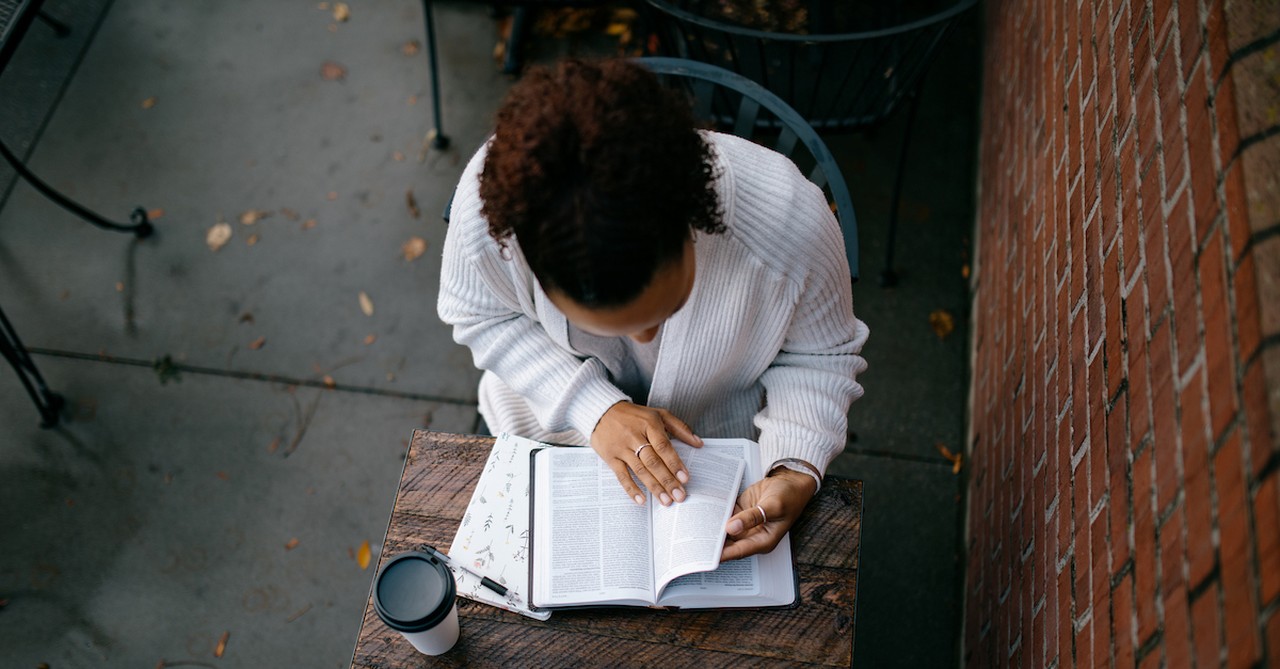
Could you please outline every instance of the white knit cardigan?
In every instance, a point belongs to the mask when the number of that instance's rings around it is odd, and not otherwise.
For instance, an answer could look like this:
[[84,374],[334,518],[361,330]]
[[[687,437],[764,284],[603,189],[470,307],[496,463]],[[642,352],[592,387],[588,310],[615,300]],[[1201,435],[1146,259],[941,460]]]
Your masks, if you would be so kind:
[[[764,463],[798,457],[824,470],[845,445],[848,406],[864,392],[856,377],[867,367],[860,353],[869,329],[853,316],[850,276],[840,229],[822,193],[787,158],[739,137],[705,132],[716,158],[717,192],[728,231],[717,235],[695,234],[696,275],[689,301],[665,323],[649,397],[634,401],[668,409],[704,437],[745,437],[759,441]],[[454,340],[470,348],[477,367],[486,371],[480,390],[481,410],[493,431],[585,443],[607,408],[629,398],[609,380],[625,368],[627,348],[620,339],[590,336],[575,328],[571,345],[567,319],[548,299],[511,238],[508,260],[488,233],[477,189],[485,152],[483,147],[470,161],[457,188],[444,249],[438,311],[442,320],[454,326]]]

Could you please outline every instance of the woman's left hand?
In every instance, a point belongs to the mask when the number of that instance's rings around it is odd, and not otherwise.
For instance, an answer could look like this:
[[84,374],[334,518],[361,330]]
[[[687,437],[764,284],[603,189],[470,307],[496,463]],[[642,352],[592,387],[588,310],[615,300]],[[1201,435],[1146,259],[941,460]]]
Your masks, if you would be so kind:
[[721,558],[723,562],[772,551],[797,519],[816,491],[816,484],[813,478],[803,473],[783,468],[779,468],[743,492],[736,501],[734,514],[726,525],[727,538]]

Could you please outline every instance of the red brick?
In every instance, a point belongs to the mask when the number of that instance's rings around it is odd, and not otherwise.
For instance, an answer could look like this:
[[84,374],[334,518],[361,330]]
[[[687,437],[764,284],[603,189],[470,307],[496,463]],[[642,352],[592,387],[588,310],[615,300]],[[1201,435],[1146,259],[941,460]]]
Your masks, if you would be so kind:
[[1154,451],[1156,474],[1156,513],[1166,508],[1176,495],[1180,486],[1179,460],[1177,435],[1178,431],[1173,377],[1169,359],[1168,327],[1162,327],[1156,331],[1151,343],[1154,439],[1152,446]]
[[1274,453],[1277,444],[1273,441],[1275,437],[1272,433],[1268,404],[1269,400],[1264,366],[1259,359],[1247,369],[1243,380],[1242,391],[1245,423],[1248,435],[1251,467],[1251,476],[1257,477]]
[[1236,268],[1233,278],[1233,286],[1236,297],[1236,310],[1235,317],[1239,355],[1238,363],[1242,366],[1253,357],[1261,343],[1262,329],[1257,298],[1257,283],[1256,264],[1252,253],[1244,256]]
[[1244,479],[1239,433],[1234,431],[1214,457],[1214,467],[1219,503],[1219,523],[1221,534],[1221,564],[1228,667],[1249,667],[1260,659],[1261,652],[1256,621],[1258,607],[1254,599],[1252,568],[1250,564],[1250,535],[1247,502],[1247,492]]
[[1221,435],[1235,415],[1237,408],[1235,385],[1235,368],[1231,345],[1231,325],[1228,315],[1229,304],[1226,286],[1225,261],[1221,235],[1215,233],[1211,235],[1198,261],[1204,331],[1204,344],[1210,413],[1210,438],[1215,439]]
[[1165,201],[1172,200],[1174,191],[1184,182],[1186,169],[1186,157],[1185,140],[1181,124],[1181,105],[1182,93],[1181,78],[1178,73],[1178,64],[1170,44],[1157,54],[1157,84],[1161,117],[1161,140],[1163,147],[1164,189],[1163,193]]
[[1115,669],[1132,669],[1134,665],[1136,642],[1134,635],[1133,587],[1133,576],[1127,574],[1112,592],[1112,596],[1114,635],[1114,649],[1113,656]]
[[1191,231],[1187,214],[1187,199],[1185,190],[1178,200],[1168,219],[1171,270],[1173,293],[1173,321],[1176,325],[1177,360],[1176,371],[1177,377],[1181,378],[1195,361],[1200,351],[1200,314],[1196,301],[1196,275],[1194,265],[1194,256],[1190,241]]
[[1057,656],[1060,660],[1060,666],[1065,666],[1073,656],[1072,646],[1074,639],[1070,569],[1063,569],[1058,576],[1057,611],[1058,626],[1057,637],[1058,644],[1057,651]]
[[[1267,620],[1265,630],[1267,645],[1268,649],[1280,649],[1280,611],[1274,611]],[[1270,657],[1274,660],[1277,650],[1271,650]]]
[[1164,598],[1164,627],[1163,646],[1168,667],[1192,667],[1191,661],[1190,624],[1186,587],[1179,587]]
[[1216,564],[1217,553],[1213,541],[1212,491],[1207,454],[1201,450],[1195,452],[1197,457],[1188,459],[1186,467],[1186,501],[1185,508],[1187,519],[1187,557],[1189,565],[1189,583],[1192,588],[1198,588],[1211,573]]
[[1155,32],[1155,44],[1159,46],[1163,45],[1168,38],[1173,25],[1172,4],[1172,0],[1153,0],[1152,5],[1152,21],[1151,26]]
[[1126,424],[1127,410],[1124,401],[1117,403],[1108,417],[1108,427],[1107,442],[1109,469],[1110,500],[1108,504],[1110,515],[1110,532],[1109,547],[1113,569],[1118,569],[1130,558],[1129,525],[1130,504],[1128,450],[1127,445]]
[[[1127,16],[1122,16],[1116,25],[1113,34],[1113,43],[1115,51],[1114,63],[1116,80],[1116,116],[1121,133],[1129,122],[1132,114],[1132,96],[1135,84],[1130,65],[1133,61],[1135,49],[1133,43],[1133,36]],[[1130,2],[1122,2],[1120,11],[1126,14],[1129,10]]]
[[1166,238],[1166,223],[1163,214],[1157,175],[1153,169],[1143,177],[1141,188],[1141,206],[1143,214],[1143,233],[1150,316],[1151,320],[1150,327],[1155,328],[1167,309],[1170,296],[1168,254]]
[[[1237,114],[1236,95],[1234,80],[1229,70],[1218,84],[1213,93],[1213,101],[1219,146],[1220,165],[1227,166],[1231,164],[1239,147],[1240,137],[1239,122]],[[1221,68],[1226,62],[1217,62],[1212,67]],[[1209,71],[1214,72],[1219,71],[1215,69]]]
[[1217,174],[1214,160],[1213,133],[1210,123],[1211,110],[1208,106],[1208,94],[1205,71],[1200,66],[1190,75],[1185,94],[1185,105],[1187,117],[1187,135],[1192,194],[1194,202],[1195,243],[1199,246],[1220,211],[1217,186]]
[[1152,508],[1153,464],[1151,457],[1153,449],[1148,447],[1135,459],[1133,471],[1134,483],[1134,558],[1135,604],[1139,646],[1156,630],[1159,623],[1156,616],[1157,585],[1154,512]]
[[1129,352],[1128,361],[1130,431],[1130,448],[1136,448],[1151,432],[1151,402],[1147,330],[1145,318],[1138,312],[1141,308],[1144,289],[1140,287],[1138,292],[1131,294],[1128,304],[1137,306],[1128,316],[1127,331]]
[[1161,580],[1160,591],[1164,598],[1181,589],[1185,593],[1187,586],[1184,570],[1184,564],[1187,550],[1184,540],[1185,525],[1184,504],[1179,504],[1160,528],[1159,534],[1160,548]]
[[1185,73],[1190,71],[1197,60],[1203,44],[1203,30],[1199,13],[1199,4],[1197,0],[1178,0],[1178,26],[1179,36],[1181,40],[1180,47],[1182,70]]
[[[1277,484],[1277,476],[1273,473],[1261,485],[1258,489],[1253,503],[1255,524],[1257,535],[1257,551],[1261,588],[1261,602],[1265,605],[1272,603],[1280,594],[1280,488]],[[1280,647],[1273,650],[1280,651]]]
[[1220,626],[1221,620],[1218,604],[1219,586],[1215,583],[1210,585],[1191,605],[1192,631],[1197,667],[1218,667],[1221,644]]
[[1204,462],[1211,444],[1204,407],[1207,400],[1205,387],[1205,371],[1201,366],[1190,378],[1180,394],[1180,434],[1185,466],[1183,471],[1189,473],[1190,462]]

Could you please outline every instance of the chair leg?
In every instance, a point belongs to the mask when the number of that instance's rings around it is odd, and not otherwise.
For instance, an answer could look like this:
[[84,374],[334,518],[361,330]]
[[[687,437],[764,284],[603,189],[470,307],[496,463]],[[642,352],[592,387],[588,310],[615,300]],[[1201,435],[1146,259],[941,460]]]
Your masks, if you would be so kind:
[[879,282],[882,287],[891,287],[897,285],[898,277],[893,268],[894,252],[897,225],[909,145],[919,100],[919,86],[908,94],[910,98],[903,139],[901,144],[893,194],[889,216],[885,263],[879,278]]
[[58,424],[61,410],[65,403],[63,398],[49,389],[46,385],[39,371],[1,308],[0,310],[0,354],[16,371],[23,385],[35,404],[42,419],[41,428],[52,428]]
[[14,169],[20,176],[42,194],[60,206],[99,228],[121,232],[131,232],[138,238],[145,238],[154,233],[154,228],[148,219],[145,208],[137,207],[131,214],[132,224],[126,225],[110,221],[67,197],[47,184],[28,169],[21,161],[4,143],[0,141],[0,154]]
[[511,29],[506,45],[502,73],[512,75],[519,75],[522,68],[521,50],[529,28],[529,8],[523,5],[515,7],[513,15]]
[[446,149],[449,144],[449,139],[444,133],[441,120],[441,105],[439,87],[439,77],[433,13],[432,0],[423,0],[423,9],[425,21],[426,41],[426,47],[429,65],[432,95],[432,107],[434,128],[433,147],[437,149]]

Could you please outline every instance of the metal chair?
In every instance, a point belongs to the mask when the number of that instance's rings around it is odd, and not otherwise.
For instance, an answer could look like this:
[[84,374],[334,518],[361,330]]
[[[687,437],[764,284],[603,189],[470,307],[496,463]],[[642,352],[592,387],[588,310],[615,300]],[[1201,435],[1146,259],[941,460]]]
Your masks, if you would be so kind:
[[[889,221],[885,263],[880,278],[882,285],[893,285],[897,279],[893,266],[894,241],[906,159],[921,83],[939,44],[949,31],[955,19],[974,6],[978,0],[955,0],[939,12],[917,19],[904,18],[899,2],[866,3],[870,25],[860,32],[816,34],[770,32],[735,25],[694,12],[697,0],[647,0],[652,24],[658,37],[658,53],[701,61],[723,67],[755,81],[785,101],[817,131],[863,130],[884,122],[906,99],[908,116],[900,149]],[[835,3],[813,0],[807,4],[814,26],[830,25],[830,13],[841,7],[848,12],[854,3]]]
[[793,160],[815,184],[823,188],[834,208],[842,230],[852,280],[856,281],[859,275],[857,223],[853,205],[842,174],[827,146],[808,122],[778,96],[746,77],[713,65],[679,58],[645,57],[635,61],[651,70],[668,84],[685,88],[692,95],[695,116],[741,137],[758,140],[766,133],[773,135],[772,148]]
[[[64,404],[63,398],[49,389],[35,364],[5,314],[0,309],[0,354],[16,371],[22,384],[34,402],[42,420],[42,427],[53,427],[58,423],[60,410]],[[40,179],[25,166],[21,159],[0,140],[0,156],[11,165],[17,174],[47,198],[95,226],[113,231],[133,233],[137,238],[146,238],[155,231],[144,208],[138,206],[131,214],[131,224],[122,224],[111,221],[74,201]],[[70,28],[40,11],[44,0],[0,0],[0,72],[4,71],[26,32],[38,17],[49,25],[59,37],[69,34]]]

